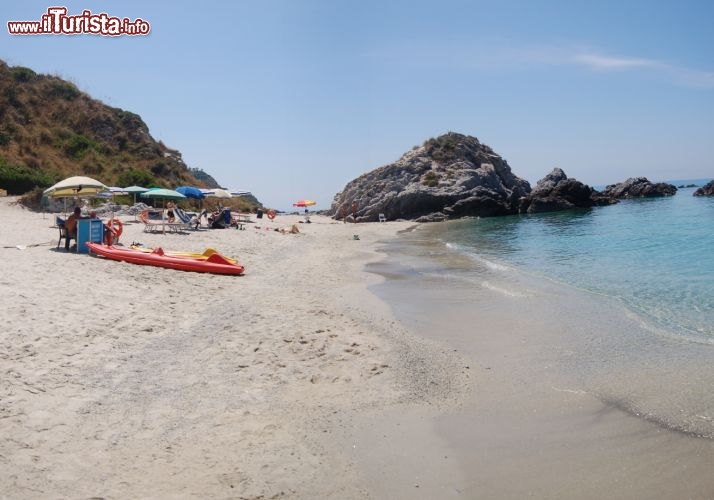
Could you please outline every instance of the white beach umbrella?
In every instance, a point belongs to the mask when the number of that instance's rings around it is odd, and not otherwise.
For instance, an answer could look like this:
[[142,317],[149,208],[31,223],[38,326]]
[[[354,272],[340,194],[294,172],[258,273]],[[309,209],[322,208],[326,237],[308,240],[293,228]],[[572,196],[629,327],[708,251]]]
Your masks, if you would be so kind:
[[81,197],[84,198],[92,198],[103,192],[108,192],[108,187],[99,181],[90,177],[82,176],[73,176],[63,180],[44,190],[43,195],[54,198],[64,198],[64,213],[67,214],[67,198]]
[[101,192],[110,190],[109,188],[98,180],[84,176],[73,176],[59,182],[47,189],[42,193],[48,196],[57,198],[66,197],[91,197],[96,195]]
[[215,189],[207,190],[206,193],[205,193],[207,197],[222,198],[232,198],[232,194],[228,191],[223,189],[217,188]]
[[233,188],[235,189],[230,189],[228,190],[232,196],[236,197],[243,196],[247,196],[253,194],[249,191],[241,190],[237,189]]

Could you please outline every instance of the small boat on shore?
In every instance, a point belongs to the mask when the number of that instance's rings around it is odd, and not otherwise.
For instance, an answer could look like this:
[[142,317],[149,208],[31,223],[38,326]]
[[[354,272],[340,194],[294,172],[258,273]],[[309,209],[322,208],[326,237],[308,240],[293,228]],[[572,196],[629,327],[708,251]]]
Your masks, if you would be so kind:
[[[215,249],[208,247],[202,253],[183,251],[173,251],[163,250],[164,255],[173,256],[181,258],[191,258],[199,260],[207,260],[212,255],[218,253]],[[155,249],[138,245],[131,245],[130,249],[146,253],[152,253]],[[222,257],[232,263],[236,263],[235,259],[225,256],[221,254]]]
[[160,247],[155,248],[150,252],[124,247],[108,246],[91,242],[86,244],[90,252],[108,259],[142,265],[147,265],[185,271],[199,272],[230,275],[239,275],[244,273],[244,267],[233,260],[222,255],[214,250],[207,256],[203,254],[185,255],[176,255],[167,253]]

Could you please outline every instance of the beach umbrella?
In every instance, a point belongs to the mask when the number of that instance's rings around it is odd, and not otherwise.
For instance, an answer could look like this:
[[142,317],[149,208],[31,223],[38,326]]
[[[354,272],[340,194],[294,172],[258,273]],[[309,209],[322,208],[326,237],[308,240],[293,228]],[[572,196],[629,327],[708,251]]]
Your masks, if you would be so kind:
[[185,197],[199,200],[205,198],[206,194],[200,189],[196,187],[190,186],[183,186],[176,188],[176,192],[183,194]]
[[54,198],[64,198],[64,212],[67,213],[67,198],[81,197],[88,198],[96,197],[100,193],[108,191],[108,187],[99,181],[90,177],[82,176],[73,176],[63,180],[44,190],[43,195]]
[[48,196],[57,198],[78,197],[92,197],[101,192],[107,191],[110,189],[98,180],[84,176],[74,176],[65,179],[46,189],[43,193]]
[[147,191],[150,189],[139,186],[133,185],[122,189],[128,193],[133,194],[134,198],[134,204],[136,204],[136,195]]
[[317,204],[315,201],[311,200],[303,199],[293,203],[293,206],[298,207],[304,207],[313,206]]
[[[124,195],[129,193],[122,188],[112,186],[107,189],[110,191],[99,193],[97,196],[105,198],[111,198],[114,203],[114,196],[119,195]],[[112,216],[113,214],[113,208],[112,210]]]
[[250,191],[240,190],[233,188],[235,189],[230,189],[228,190],[233,197],[242,196],[248,196],[252,194]]
[[161,188],[157,188],[148,190],[140,194],[141,197],[155,199],[172,200],[176,200],[185,199],[186,196],[174,190],[167,189]]
[[182,194],[174,190],[160,188],[151,189],[139,195],[144,198],[158,199],[162,199],[162,207],[165,200],[178,200],[187,198]]
[[162,199],[162,208],[165,208],[165,200],[175,200],[186,199],[186,196],[174,190],[167,189],[161,188],[152,188],[147,191],[140,194],[141,197],[155,199]]
[[216,189],[212,189],[204,191],[207,197],[222,198],[232,198],[232,194],[228,191],[223,189],[217,188]]
[[204,190],[193,186],[182,186],[177,188],[176,187],[176,191],[184,195],[188,198],[197,199],[199,203],[199,212],[202,206],[202,201],[206,196]]

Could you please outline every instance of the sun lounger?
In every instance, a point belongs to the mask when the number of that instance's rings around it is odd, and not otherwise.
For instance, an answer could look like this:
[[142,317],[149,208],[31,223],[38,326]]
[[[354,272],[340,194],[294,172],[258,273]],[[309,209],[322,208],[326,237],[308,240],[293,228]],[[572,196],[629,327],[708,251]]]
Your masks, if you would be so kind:
[[173,210],[181,223],[185,224],[187,228],[197,230],[200,224],[200,218],[195,215],[191,216],[182,209],[177,207]]
[[165,227],[164,222],[159,220],[153,220],[149,219],[149,214],[148,210],[144,210],[139,213],[139,219],[144,225],[144,232],[165,232]]
[[175,222],[171,223],[163,220],[155,220],[150,218],[148,209],[139,213],[139,218],[144,225],[144,232],[159,232],[164,233],[168,231],[171,232],[182,232],[190,228],[189,225],[182,222]]

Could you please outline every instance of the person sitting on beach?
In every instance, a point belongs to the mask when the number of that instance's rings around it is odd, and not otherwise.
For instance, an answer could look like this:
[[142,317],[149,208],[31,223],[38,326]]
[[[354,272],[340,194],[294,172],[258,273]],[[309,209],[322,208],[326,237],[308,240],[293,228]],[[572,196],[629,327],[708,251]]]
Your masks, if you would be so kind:
[[290,229],[281,228],[279,229],[274,229],[274,231],[279,232],[282,234],[296,234],[300,233],[299,229],[298,228],[294,223]]
[[76,242],[77,236],[77,222],[81,217],[81,210],[78,206],[74,208],[74,212],[67,219],[65,223],[66,234],[65,241],[65,250],[69,252],[70,246],[70,239],[74,239]]

